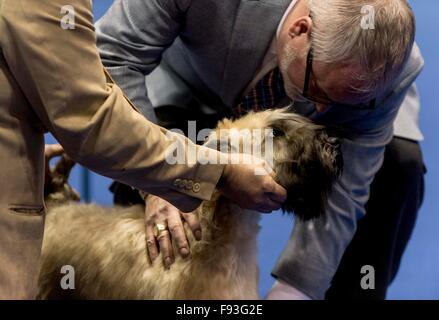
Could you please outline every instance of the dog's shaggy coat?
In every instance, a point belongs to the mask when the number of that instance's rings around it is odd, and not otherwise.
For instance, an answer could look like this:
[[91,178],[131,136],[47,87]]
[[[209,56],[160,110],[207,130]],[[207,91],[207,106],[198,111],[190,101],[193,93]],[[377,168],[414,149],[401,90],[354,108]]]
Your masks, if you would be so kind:
[[[205,201],[195,213],[200,220],[203,236],[201,241],[196,241],[189,229],[185,226],[191,249],[190,257],[182,259],[175,248],[175,263],[166,271],[160,257],[151,263],[148,257],[146,245],[143,206],[105,208],[97,205],[86,205],[74,203],[62,204],[54,202],[67,197],[70,190],[63,181],[60,185],[60,196],[53,192],[50,196],[46,225],[39,285],[39,298],[124,299],[258,299],[257,239],[260,215],[256,212],[241,209],[217,193],[211,201]],[[340,147],[338,139],[328,135],[324,128],[284,109],[249,114],[236,121],[226,120],[220,123],[217,129],[273,129],[274,168],[278,182],[287,189],[288,196],[283,208],[286,212],[294,212],[300,219],[312,219],[323,213],[328,194],[341,169]],[[71,265],[75,271],[75,290],[61,290],[60,281],[64,275],[60,272],[63,265]]]

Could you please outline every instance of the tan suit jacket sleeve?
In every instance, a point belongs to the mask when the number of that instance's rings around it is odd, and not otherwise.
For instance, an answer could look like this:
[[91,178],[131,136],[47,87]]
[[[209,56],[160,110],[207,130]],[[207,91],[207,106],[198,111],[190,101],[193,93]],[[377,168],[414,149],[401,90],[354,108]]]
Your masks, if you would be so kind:
[[66,30],[61,27],[62,9],[67,3],[63,0],[4,0],[2,9],[1,32],[1,45],[5,59],[12,73],[39,119],[63,146],[68,154],[79,163],[98,173],[126,183],[146,192],[158,195],[169,201],[184,211],[194,210],[203,199],[209,199],[223,170],[223,165],[180,164],[176,165],[168,164],[165,160],[167,152],[172,148],[186,146],[198,148],[181,135],[175,135],[175,142],[165,137],[166,130],[147,121],[124,96],[121,90],[106,75],[98,53],[93,25],[92,4],[90,0],[79,0],[72,2],[75,13],[75,28]]

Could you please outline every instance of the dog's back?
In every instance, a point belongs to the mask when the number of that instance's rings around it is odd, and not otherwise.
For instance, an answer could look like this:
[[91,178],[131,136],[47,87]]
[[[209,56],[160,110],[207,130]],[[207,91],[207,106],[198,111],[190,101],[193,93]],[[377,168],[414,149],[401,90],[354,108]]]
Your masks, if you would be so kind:
[[[73,203],[52,208],[47,214],[45,234],[42,253],[42,271],[40,277],[40,298],[64,298],[69,297],[76,298],[136,298],[139,293],[136,282],[141,275],[129,274],[137,271],[146,272],[150,269],[150,263],[147,258],[145,243],[143,219],[143,208],[139,206],[127,208],[106,208],[94,205],[80,205]],[[74,280],[75,290],[62,290],[60,283],[62,277],[61,268],[66,265],[70,265],[75,269]],[[141,292],[144,296],[146,292]]]

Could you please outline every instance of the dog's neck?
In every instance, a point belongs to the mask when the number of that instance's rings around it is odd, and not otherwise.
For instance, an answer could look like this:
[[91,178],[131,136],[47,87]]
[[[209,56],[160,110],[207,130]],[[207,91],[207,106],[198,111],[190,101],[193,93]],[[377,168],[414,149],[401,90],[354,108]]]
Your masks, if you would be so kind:
[[189,281],[183,283],[180,291],[185,293],[185,296],[180,296],[176,298],[183,299],[188,296],[199,299],[258,299],[258,275],[257,252],[257,238],[259,227],[260,214],[241,209],[223,197],[216,195],[213,200],[204,202],[196,212],[202,228],[202,241],[195,241],[191,236],[191,253],[190,264],[188,261],[189,272],[192,276]]
[[[202,240],[194,244],[192,251],[193,254],[203,256],[203,259],[208,259],[213,261],[216,259],[212,255],[213,251],[218,258],[226,258],[230,251],[239,252],[242,254],[243,258],[248,255],[256,255],[257,245],[257,238],[260,228],[259,223],[261,215],[257,212],[243,209],[226,198],[216,194],[212,200],[203,202],[202,206],[196,211],[202,228]],[[208,252],[209,257],[204,256],[203,252]],[[250,263],[256,263],[253,259],[249,259]],[[216,248],[215,252],[211,248]]]

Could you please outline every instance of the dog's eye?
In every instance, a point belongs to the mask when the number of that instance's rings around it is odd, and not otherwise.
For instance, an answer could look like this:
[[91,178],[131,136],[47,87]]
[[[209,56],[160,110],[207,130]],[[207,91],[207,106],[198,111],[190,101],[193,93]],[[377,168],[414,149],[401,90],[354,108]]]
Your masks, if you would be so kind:
[[284,132],[282,130],[275,128],[273,128],[272,131],[273,137],[279,137],[284,135]]

